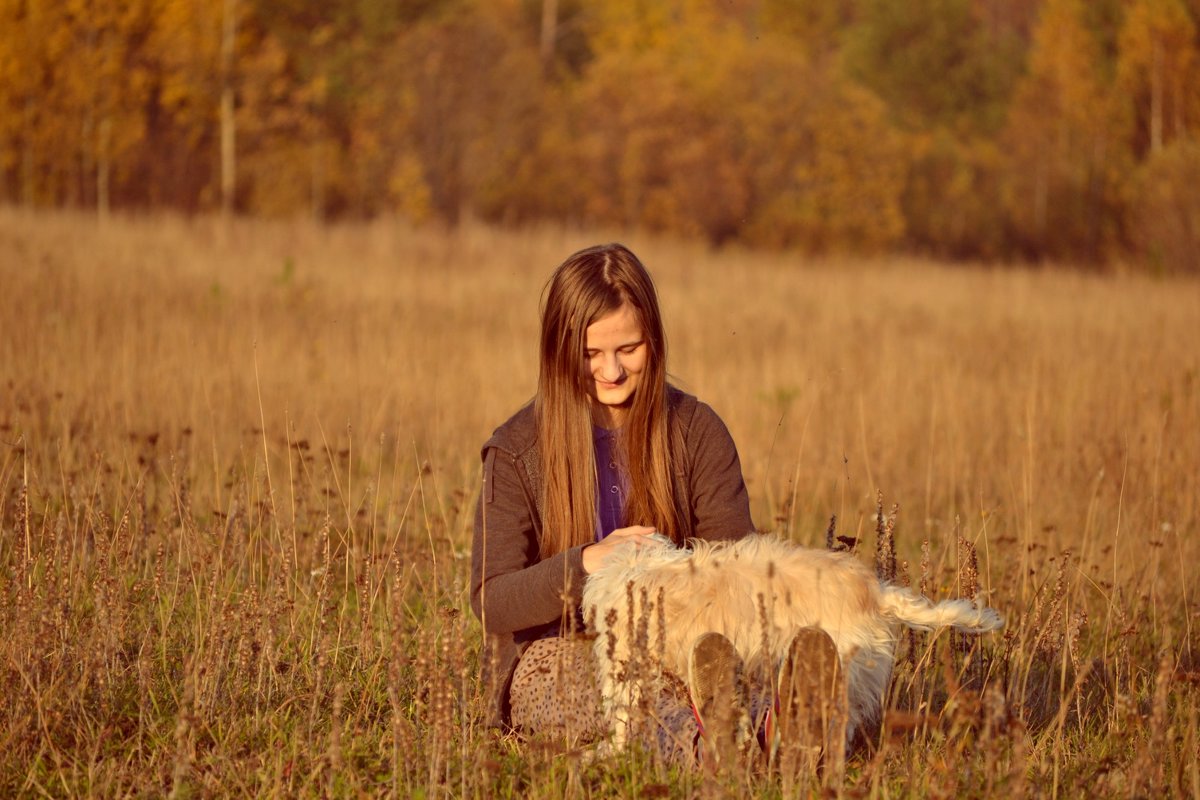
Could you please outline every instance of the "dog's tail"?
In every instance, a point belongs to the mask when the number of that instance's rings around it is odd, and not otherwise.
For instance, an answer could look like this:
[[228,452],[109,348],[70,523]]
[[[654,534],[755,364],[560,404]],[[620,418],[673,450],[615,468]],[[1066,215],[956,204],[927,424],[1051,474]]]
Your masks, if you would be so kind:
[[905,588],[896,586],[883,586],[881,590],[882,596],[881,609],[884,615],[892,618],[910,627],[922,630],[930,630],[947,626],[974,633],[996,630],[1003,626],[1003,619],[995,610],[987,607],[979,607],[967,600],[947,600],[935,604]]

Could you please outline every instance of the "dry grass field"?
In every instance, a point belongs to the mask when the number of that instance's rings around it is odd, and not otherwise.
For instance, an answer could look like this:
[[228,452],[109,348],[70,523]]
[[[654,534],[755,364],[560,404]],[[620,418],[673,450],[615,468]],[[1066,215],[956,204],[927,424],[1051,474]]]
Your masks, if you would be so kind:
[[[553,230],[506,233],[470,225],[448,234],[383,223],[337,227],[165,217],[109,219],[0,210],[0,796],[67,796],[776,796],[819,791],[816,783],[757,771],[712,777],[671,770],[641,751],[592,763],[585,752],[499,735],[480,724],[478,632],[465,592],[480,443],[534,391],[538,298],[547,274],[569,252],[610,235]],[[883,731],[825,791],[848,797],[1199,796],[1200,602],[1200,282],[1023,269],[1001,270],[906,261],[816,261],[637,238],[627,240],[655,275],[663,299],[675,381],[715,406],[737,439],[758,525],[821,546],[831,521],[871,560],[878,527],[893,526],[903,579],[940,598],[974,590],[1008,618],[1005,632],[970,643],[943,636],[904,638]]]

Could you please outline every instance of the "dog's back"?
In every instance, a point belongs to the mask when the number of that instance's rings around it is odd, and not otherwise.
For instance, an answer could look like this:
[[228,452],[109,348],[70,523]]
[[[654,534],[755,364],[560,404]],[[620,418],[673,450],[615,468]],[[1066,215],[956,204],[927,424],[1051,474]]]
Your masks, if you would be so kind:
[[896,623],[927,629],[950,625],[977,632],[1001,627],[1000,616],[990,609],[980,609],[963,600],[934,604],[902,587],[881,585],[870,569],[851,554],[800,547],[770,535],[755,535],[730,543],[692,542],[693,550],[678,549],[665,540],[661,546],[619,549],[584,585],[583,607],[600,634],[595,648],[602,671],[613,668],[608,659],[626,660],[634,643],[627,641],[636,621],[642,619],[649,644],[660,643],[662,667],[683,676],[690,646],[703,632],[724,634],[748,663],[778,663],[798,629],[816,625],[829,633],[847,670],[851,711],[851,729],[878,715],[894,659]]

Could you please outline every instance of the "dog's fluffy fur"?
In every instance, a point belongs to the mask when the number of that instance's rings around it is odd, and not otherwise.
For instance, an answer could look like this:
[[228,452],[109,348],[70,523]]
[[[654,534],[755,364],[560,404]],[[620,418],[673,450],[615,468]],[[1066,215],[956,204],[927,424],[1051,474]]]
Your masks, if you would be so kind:
[[[934,604],[905,588],[882,583],[852,554],[800,547],[774,536],[752,535],[732,543],[690,542],[691,549],[678,549],[664,538],[660,545],[621,548],[587,579],[583,592],[584,614],[596,627],[595,653],[605,706],[613,727],[614,741],[619,747],[628,736],[629,709],[649,687],[627,680],[629,659],[647,658],[677,676],[686,676],[689,649],[699,635],[713,630],[728,637],[747,664],[778,666],[796,630],[814,625],[828,632],[836,646],[847,676],[849,705],[847,742],[862,725],[877,722],[894,661],[897,630],[900,624],[924,630],[950,626],[972,632],[996,630],[1004,623],[997,612],[959,599]],[[760,602],[766,611],[765,637]]]

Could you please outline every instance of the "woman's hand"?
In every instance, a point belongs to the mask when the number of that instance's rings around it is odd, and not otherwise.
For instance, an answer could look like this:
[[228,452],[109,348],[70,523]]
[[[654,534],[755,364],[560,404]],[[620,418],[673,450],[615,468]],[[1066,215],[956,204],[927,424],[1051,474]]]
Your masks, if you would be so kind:
[[590,574],[599,568],[609,556],[619,548],[629,546],[639,547],[656,542],[649,537],[656,532],[655,528],[647,526],[631,526],[614,530],[598,543],[587,546],[582,551],[582,562],[584,571]]

